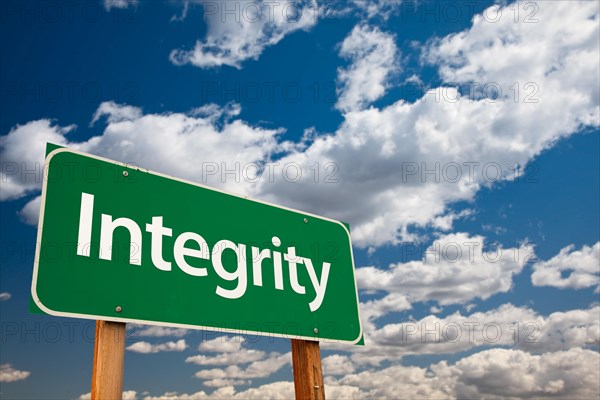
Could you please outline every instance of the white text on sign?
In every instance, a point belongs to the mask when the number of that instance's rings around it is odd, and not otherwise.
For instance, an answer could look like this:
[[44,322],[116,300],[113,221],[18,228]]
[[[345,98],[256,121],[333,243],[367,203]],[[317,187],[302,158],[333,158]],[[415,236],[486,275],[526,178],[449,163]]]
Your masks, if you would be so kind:
[[[183,232],[175,239],[173,253],[175,264],[186,274],[198,277],[207,276],[209,272],[206,267],[195,267],[186,262],[185,257],[192,257],[211,261],[214,272],[222,279],[228,281],[237,281],[236,288],[230,290],[217,286],[215,294],[228,299],[237,299],[245,294],[248,283],[248,269],[247,261],[251,259],[252,281],[254,286],[263,287],[262,273],[264,260],[272,259],[275,289],[284,291],[283,272],[283,261],[287,262],[291,287],[297,294],[306,294],[306,288],[298,280],[298,266],[303,265],[306,269],[315,293],[315,298],[308,303],[311,312],[318,310],[324,300],[331,263],[323,262],[320,278],[318,276],[311,259],[297,256],[295,247],[288,247],[285,254],[275,250],[250,247],[251,257],[247,255],[247,245],[240,243],[236,244],[228,240],[221,240],[215,243],[211,252],[208,244],[202,236],[194,232]],[[112,215],[101,214],[99,259],[111,261],[112,257],[113,234],[115,229],[120,227],[128,230],[132,244],[136,242],[140,257],[136,257],[131,250],[129,263],[133,265],[141,265],[142,232],[140,227],[135,221],[124,217],[114,219]],[[163,237],[173,237],[173,230],[163,225],[163,216],[153,216],[150,223],[146,223],[145,230],[151,234],[151,257],[153,265],[158,269],[164,271],[172,271],[172,262],[163,259]],[[94,208],[94,194],[82,193],[79,223],[77,255],[86,257],[90,257]],[[234,252],[237,262],[237,269],[232,272],[224,268],[222,258],[225,250]],[[276,236],[272,236],[272,243],[275,248],[281,247],[281,240]],[[198,248],[186,247],[187,242],[195,242]]]

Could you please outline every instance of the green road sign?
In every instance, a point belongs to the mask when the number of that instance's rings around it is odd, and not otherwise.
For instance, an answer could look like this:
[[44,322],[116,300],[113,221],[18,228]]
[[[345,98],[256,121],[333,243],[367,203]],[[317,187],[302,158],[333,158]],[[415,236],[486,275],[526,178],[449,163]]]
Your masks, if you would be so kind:
[[64,148],[54,148],[47,156],[32,287],[32,299],[42,312],[58,316],[153,324],[313,340],[325,340],[358,343],[362,335],[349,230],[340,222],[298,211],[226,193],[189,182]]

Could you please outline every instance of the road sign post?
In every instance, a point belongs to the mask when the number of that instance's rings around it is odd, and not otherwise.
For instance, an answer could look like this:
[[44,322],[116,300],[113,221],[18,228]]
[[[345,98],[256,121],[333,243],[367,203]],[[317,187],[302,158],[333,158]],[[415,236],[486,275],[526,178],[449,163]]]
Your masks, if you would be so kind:
[[322,368],[319,342],[292,339],[291,342],[293,366],[295,397],[300,400],[325,400],[325,393],[322,372]]
[[97,321],[96,326],[91,392],[91,400],[121,399],[122,395],[123,380],[126,324],[121,322]]

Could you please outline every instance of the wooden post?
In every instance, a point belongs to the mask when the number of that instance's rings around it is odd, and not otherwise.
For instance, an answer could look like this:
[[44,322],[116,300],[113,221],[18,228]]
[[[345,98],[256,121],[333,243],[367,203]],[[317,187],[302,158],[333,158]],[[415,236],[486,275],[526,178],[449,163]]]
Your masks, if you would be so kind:
[[291,339],[294,380],[295,394],[296,400],[325,400],[325,395],[322,372],[319,342]]
[[119,322],[102,321],[98,320],[96,323],[96,331],[94,353],[94,360],[92,377],[91,400],[120,400],[122,397],[122,390],[124,363],[125,343],[125,334],[126,324]]

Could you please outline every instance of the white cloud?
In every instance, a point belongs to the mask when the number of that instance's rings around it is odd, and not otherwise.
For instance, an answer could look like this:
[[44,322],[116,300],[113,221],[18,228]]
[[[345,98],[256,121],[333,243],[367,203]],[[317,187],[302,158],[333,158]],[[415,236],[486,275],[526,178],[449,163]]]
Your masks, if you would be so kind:
[[[191,394],[187,394],[175,392],[167,392],[162,395],[156,396],[148,396],[144,397],[144,400],[189,400],[210,399],[209,395],[205,391],[201,391]],[[227,387],[227,390],[233,390],[233,387]],[[223,394],[225,391],[221,390],[220,394]],[[216,390],[215,395],[217,391]]]
[[201,365],[229,365],[244,364],[264,359],[266,354],[263,351],[251,349],[241,349],[234,352],[222,353],[212,356],[202,355],[191,356],[186,358],[186,362]]
[[586,310],[571,310],[564,312],[555,312],[546,317],[538,317],[539,325],[519,325],[522,329],[517,345],[521,348],[533,352],[538,352],[564,350],[575,347],[581,347],[596,346],[600,345],[600,307],[596,306]]
[[358,287],[362,289],[401,293],[411,302],[434,300],[443,305],[466,302],[475,298],[487,299],[494,294],[510,290],[512,286],[512,277],[520,273],[524,265],[533,255],[533,248],[526,245],[516,248],[506,248],[498,247],[484,251],[486,244],[483,237],[479,236],[470,237],[467,233],[454,233],[439,237],[426,251],[423,260],[396,264],[392,264],[389,269],[381,269],[373,267],[358,268],[356,272]]
[[205,380],[228,379],[242,379],[265,378],[278,371],[285,366],[291,364],[291,353],[282,354],[273,352],[266,358],[262,360],[252,362],[247,367],[241,368],[236,365],[231,365],[223,369],[218,368],[212,369],[205,369],[198,371],[195,375],[197,378]]
[[[229,105],[225,110],[213,108],[211,114],[207,112],[198,117],[194,111],[189,114],[178,113],[141,115],[129,112],[122,112],[112,107],[104,110],[108,113],[108,123],[103,134],[78,145],[82,150],[101,155],[109,155],[123,161],[135,163],[149,169],[161,172],[167,172],[186,179],[243,192],[245,185],[240,178],[225,180],[221,174],[226,167],[230,169],[239,168],[255,162],[264,162],[279,146],[276,137],[282,130],[270,130],[253,127],[240,120],[228,120],[234,111]],[[217,173],[210,175],[209,166],[217,168]]]
[[[268,354],[260,350],[243,348],[242,343],[246,340],[240,336],[223,336],[200,343],[198,350],[204,353],[219,353],[212,355],[200,354],[186,358],[186,362],[204,366],[211,365],[224,366],[224,369],[212,369],[199,371],[195,376],[204,380],[203,384],[210,387],[216,387],[235,386],[247,384],[246,378],[266,377],[289,363],[290,357],[289,353],[282,356],[278,353],[272,353]],[[239,365],[250,364],[242,369]]]
[[213,103],[209,103],[199,107],[194,108],[190,113],[192,116],[208,118],[211,121],[217,121],[221,118],[227,121],[234,117],[238,116],[241,112],[241,108],[240,104],[234,102],[230,102],[223,106]]
[[[213,105],[200,111],[194,110],[188,114],[176,113],[143,115],[139,109],[107,102],[100,105],[95,115],[95,121],[101,116],[107,116],[107,125],[103,133],[84,142],[69,141],[64,135],[72,130],[73,126],[61,127],[48,120],[39,120],[16,126],[7,135],[0,138],[0,156],[3,160],[1,200],[15,199],[40,190],[43,179],[45,144],[49,142],[151,169],[158,172],[169,173],[178,177],[227,189],[242,194],[250,189],[248,182],[254,179],[255,165],[262,164],[269,160],[269,156],[287,143],[278,143],[276,137],[282,130],[264,129],[251,126],[243,121],[230,119],[239,113],[239,105],[230,105],[220,108]],[[40,199],[33,199],[20,213],[25,221],[33,224],[37,223]],[[237,177],[228,179],[223,175],[226,169],[232,170],[239,169]]]
[[539,355],[533,355],[517,350],[493,349],[478,353],[459,361],[452,369],[459,375],[456,387],[456,395],[460,398],[578,398],[597,398],[600,394],[598,383],[600,379],[600,373],[597,367],[600,361],[600,355],[595,351],[574,348],[564,351]]
[[12,295],[10,293],[6,292],[2,292],[1,294],[0,292],[0,301],[7,301],[11,299]]
[[94,115],[90,125],[92,125],[106,115],[108,123],[115,123],[125,121],[132,121],[141,118],[143,114],[141,109],[137,107],[118,104],[112,101],[107,101],[100,104]]
[[3,161],[3,167],[0,175],[2,186],[0,193],[0,200],[10,200],[19,198],[33,191],[41,189],[44,155],[46,142],[50,142],[64,146],[67,142],[65,135],[74,129],[74,125],[63,127],[55,126],[49,118],[29,122],[23,125],[18,125],[11,129],[8,134],[0,137],[0,157]]
[[226,353],[230,353],[240,351],[242,348],[242,344],[245,340],[245,338],[241,336],[222,336],[206,341],[202,342],[199,346],[198,350],[202,352]]
[[232,394],[232,400],[253,399],[276,400],[285,400],[293,398],[293,384],[290,382],[276,382],[263,385],[257,388],[251,388],[239,393]]
[[360,389],[359,398],[397,398],[399,392],[406,398],[486,398],[490,399],[511,398],[597,398],[599,394],[598,382],[600,378],[597,366],[600,359],[598,352],[576,348],[565,351],[533,355],[519,350],[503,349],[492,349],[480,352],[461,359],[453,366],[444,361],[425,368],[395,365],[384,369],[366,371],[345,376],[338,380],[329,379],[329,388],[333,385],[343,385]]
[[362,316],[369,320],[373,319],[374,320],[391,312],[398,312],[410,309],[411,305],[406,296],[396,293],[391,293],[380,299],[368,301],[360,304]]
[[190,64],[203,68],[218,67],[224,65],[241,68],[242,62],[251,59],[257,60],[265,48],[277,44],[287,35],[298,30],[307,30],[316,24],[318,16],[313,0],[303,0],[295,2],[278,2],[241,0],[236,2],[218,1],[203,1],[208,30],[206,37],[203,41],[198,40],[192,50],[186,50],[178,49],[171,52],[170,60],[177,65]]
[[169,392],[157,397],[145,397],[144,400],[187,400],[218,399],[243,400],[250,399],[273,400],[287,400],[294,397],[293,382],[272,382],[256,388],[251,388],[240,392],[236,392],[233,386],[229,386],[223,387],[211,393],[207,393],[202,391],[191,394],[179,394],[175,392]]
[[123,9],[127,8],[131,6],[137,6],[139,2],[139,0],[103,0],[104,6],[107,11],[109,11],[114,8],[115,9]]
[[464,351],[481,346],[513,346],[534,352],[562,350],[574,347],[583,347],[600,343],[600,307],[583,310],[574,310],[554,313],[545,318],[530,309],[506,304],[494,310],[466,315],[457,312],[442,318],[431,315],[420,320],[386,325],[369,334],[368,343],[373,345],[369,355],[384,354],[391,360],[406,354],[449,354]]
[[136,391],[135,391],[129,390],[131,391],[124,391],[122,394],[122,400],[136,400],[137,398]]
[[356,388],[360,390],[358,398],[395,399],[400,393],[402,398],[413,399],[417,398],[430,399],[445,399],[454,397],[454,379],[446,364],[441,363],[425,368],[398,365],[376,370],[368,370],[353,374],[346,375],[338,380],[329,379],[325,384],[326,394],[332,386],[342,385]]
[[[575,250],[575,246],[571,245],[564,248],[555,256],[549,260],[536,263],[533,266],[533,272],[531,277],[533,285],[538,286],[551,286],[561,288],[579,289],[596,286],[600,285],[600,242],[592,246],[584,246],[579,250]],[[568,273],[566,277],[562,275]]]
[[[351,222],[354,243],[363,246],[414,240],[409,229],[413,227],[432,227],[442,230],[452,228],[447,218],[448,206],[454,202],[472,200],[480,188],[504,180],[515,179],[514,164],[524,165],[560,139],[579,131],[583,125],[598,126],[598,48],[598,3],[580,2],[540,2],[540,23],[515,22],[511,11],[504,8],[501,21],[492,24],[475,17],[473,28],[431,43],[427,52],[427,60],[440,66],[440,74],[449,84],[433,89],[413,103],[399,101],[381,109],[373,108],[345,113],[345,121],[334,134],[318,137],[303,152],[295,151],[279,161],[299,164],[303,172],[301,181],[290,182],[280,179],[269,185],[262,183],[259,192],[270,196],[272,201]],[[500,99],[462,96],[452,82],[465,83],[473,80],[483,85],[495,81],[504,89]],[[337,168],[336,183],[315,182],[311,170],[317,162],[322,166],[332,162]],[[536,87],[524,93],[525,85],[532,82],[540,89],[534,96],[538,103],[527,103],[523,97]],[[509,87],[517,81],[521,87],[521,95],[517,103]]]
[[186,335],[189,331],[188,329],[178,328],[173,328],[161,326],[133,325],[133,332],[135,336],[146,337],[182,337]]
[[18,213],[19,216],[24,223],[31,225],[37,225],[39,220],[39,216],[41,204],[41,196],[36,196],[26,204]]
[[398,12],[401,6],[404,2],[404,0],[392,0],[394,1],[386,0],[352,0],[352,2],[356,8],[364,13],[366,18],[381,18],[386,20],[392,15]]
[[[380,365],[385,361],[394,362],[406,355],[441,354],[454,354],[482,347],[508,346],[534,353],[564,350],[575,347],[591,347],[600,345],[600,307],[596,306],[585,310],[572,310],[565,312],[556,312],[544,317],[528,307],[517,307],[511,304],[506,304],[488,311],[464,315],[458,311],[444,317],[432,315],[416,320],[411,317],[400,323],[388,323],[378,326],[373,319],[363,323],[365,339],[365,346],[352,348],[324,342],[323,348],[348,353],[355,369],[368,365]],[[365,308],[361,303],[361,311]]]
[[430,308],[430,312],[433,314],[438,314],[442,312],[443,310],[443,308],[435,306],[431,306]]
[[[123,391],[122,394],[122,400],[136,400],[137,398],[137,392],[132,390],[128,390],[130,391]],[[85,393],[87,394],[83,394],[78,397],[78,400],[90,400],[91,398],[91,393]]]
[[0,382],[6,382],[4,383],[14,382],[26,379],[30,375],[30,371],[22,371],[14,369],[10,364],[2,364],[0,367]]
[[383,96],[389,84],[390,77],[399,71],[399,52],[396,46],[394,36],[381,31],[377,28],[366,25],[357,25],[344,40],[341,45],[340,52],[341,56],[351,61],[350,67],[338,69],[338,79],[340,86],[338,90],[339,99],[336,107],[343,111],[359,110]]
[[406,296],[395,293],[390,293],[382,298],[365,302],[360,304],[360,314],[362,321],[363,332],[367,335],[371,331],[375,330],[375,321],[379,318],[391,312],[399,312],[411,309],[411,305]]
[[514,103],[514,93],[509,89],[516,81],[522,86],[528,82],[535,83],[539,88],[539,106],[530,106],[541,114],[535,121],[521,121],[528,112],[528,106],[517,107],[518,112],[513,119],[513,128],[551,118],[553,122],[559,124],[555,132],[556,137],[563,136],[577,129],[579,124],[598,125],[598,111],[596,106],[600,101],[597,71],[600,40],[598,20],[599,6],[597,2],[579,1],[575,2],[559,1],[555,2],[541,2],[535,16],[537,22],[527,21],[515,22],[508,6],[492,5],[484,14],[475,16],[472,27],[467,31],[445,37],[432,43],[425,59],[439,66],[439,72],[447,82],[463,83],[467,82],[496,83],[502,88],[502,95]]
[[203,385],[209,387],[230,387],[244,385],[248,384],[248,381],[241,380],[225,379],[213,379],[211,380],[207,380],[203,382]]
[[182,10],[181,8],[181,13],[178,15],[176,14],[171,17],[170,22],[174,22],[178,21],[180,22],[184,21],[187,17],[189,10],[190,5],[190,1],[188,0],[184,0]]
[[169,342],[157,344],[153,344],[143,341],[134,343],[126,348],[126,349],[134,352],[148,354],[148,353],[169,352],[179,352],[183,351],[188,347],[184,339],[181,339],[176,342]]
[[326,376],[333,376],[346,375],[354,372],[354,367],[349,357],[343,355],[333,354],[335,355],[328,356],[322,359],[323,374]]

